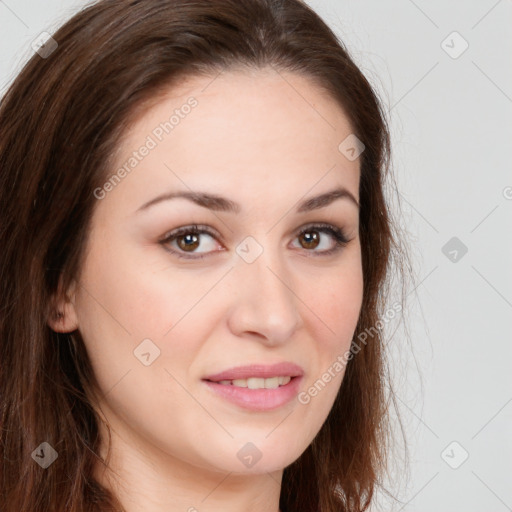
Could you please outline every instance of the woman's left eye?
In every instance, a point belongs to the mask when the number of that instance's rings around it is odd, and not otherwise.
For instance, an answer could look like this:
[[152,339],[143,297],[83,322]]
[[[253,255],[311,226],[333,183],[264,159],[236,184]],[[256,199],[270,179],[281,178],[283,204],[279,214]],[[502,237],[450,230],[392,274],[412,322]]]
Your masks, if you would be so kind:
[[311,225],[300,231],[297,236],[298,238],[303,237],[306,245],[306,249],[316,248],[322,245],[320,233],[328,233],[333,240],[331,247],[321,251],[314,251],[315,256],[325,256],[330,255],[340,250],[350,241],[345,234],[344,231],[336,226],[328,224],[314,224],[316,225]]
[[[330,224],[314,224],[302,229],[296,234],[296,238],[304,240],[301,244],[304,249],[308,252],[312,252],[316,256],[325,256],[330,255],[340,250],[349,242],[342,229]],[[205,253],[212,252],[207,250],[199,253],[195,250],[201,245],[201,235],[206,235],[212,239],[216,239],[216,234],[206,226],[191,225],[186,227],[178,228],[167,235],[160,243],[167,246],[169,251],[181,258],[187,258],[194,259],[203,258]],[[331,244],[327,243],[328,248],[316,251],[311,250],[325,245],[321,234],[328,234],[332,240]],[[177,245],[172,245],[175,241]],[[212,248],[216,245],[212,243]]]

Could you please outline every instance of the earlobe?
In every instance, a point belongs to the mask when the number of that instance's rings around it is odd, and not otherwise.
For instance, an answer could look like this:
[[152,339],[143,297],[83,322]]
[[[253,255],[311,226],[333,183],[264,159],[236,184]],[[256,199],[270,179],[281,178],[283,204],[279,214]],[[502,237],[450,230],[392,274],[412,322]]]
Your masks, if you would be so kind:
[[69,303],[57,310],[52,311],[51,319],[50,317],[47,322],[50,328],[56,332],[66,333],[75,331],[78,327],[78,323],[76,317],[73,305]]
[[78,321],[75,308],[75,291],[74,282],[70,291],[64,295],[61,292],[61,285],[59,282],[59,295],[61,298],[54,302],[54,304],[50,311],[49,317],[47,321],[48,326],[54,331],[64,333],[72,332],[78,328]]

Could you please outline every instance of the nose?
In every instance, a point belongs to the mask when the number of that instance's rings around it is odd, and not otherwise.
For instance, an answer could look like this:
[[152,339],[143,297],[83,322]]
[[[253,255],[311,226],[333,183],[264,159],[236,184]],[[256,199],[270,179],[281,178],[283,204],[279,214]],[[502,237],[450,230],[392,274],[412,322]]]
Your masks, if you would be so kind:
[[281,345],[291,338],[302,322],[298,309],[298,305],[301,301],[293,287],[292,280],[290,274],[277,256],[272,256],[270,250],[266,249],[254,262],[249,263],[241,258],[236,262],[231,278],[234,283],[233,306],[230,311],[229,326],[232,332],[239,337],[257,336],[261,342],[269,346]]

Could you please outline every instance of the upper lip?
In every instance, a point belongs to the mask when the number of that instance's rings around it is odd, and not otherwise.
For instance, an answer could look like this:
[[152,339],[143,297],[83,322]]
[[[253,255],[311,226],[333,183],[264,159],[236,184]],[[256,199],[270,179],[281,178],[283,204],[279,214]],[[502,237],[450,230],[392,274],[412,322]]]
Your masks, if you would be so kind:
[[208,380],[216,382],[224,380],[247,379],[251,377],[266,378],[277,376],[292,376],[290,377],[302,376],[304,373],[303,369],[298,365],[290,362],[283,362],[270,365],[260,364],[256,364],[234,367],[212,375],[207,376],[202,380]]

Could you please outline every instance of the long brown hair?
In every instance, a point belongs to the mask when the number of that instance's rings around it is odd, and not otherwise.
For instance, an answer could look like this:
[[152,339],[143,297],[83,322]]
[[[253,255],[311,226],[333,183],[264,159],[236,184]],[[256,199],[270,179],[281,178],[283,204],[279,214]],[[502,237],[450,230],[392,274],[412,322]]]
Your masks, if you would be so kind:
[[[299,0],[102,0],[81,10],[52,36],[58,46],[48,55],[34,54],[7,91],[0,105],[0,229],[3,245],[0,255],[1,318],[0,323],[0,386],[1,390],[0,445],[1,468],[0,509],[10,512],[123,510],[116,497],[93,478],[93,469],[99,460],[99,422],[87,398],[100,391],[79,333],[55,333],[47,325],[55,299],[80,272],[89,226],[96,202],[93,190],[108,179],[110,158],[126,130],[145,105],[182,78],[199,74],[212,75],[237,67],[260,68],[266,66],[307,76],[342,106],[365,149],[360,158],[360,232],[364,285],[363,305],[354,338],[373,329],[370,342],[359,345],[357,354],[349,360],[342,385],[331,412],[312,444],[284,471],[280,501],[282,512],[354,512],[368,509],[385,467],[389,435],[386,391],[387,374],[381,332],[374,329],[385,309],[385,287],[393,250],[402,253],[382,187],[389,168],[389,134],[381,104],[368,81],[351,59],[342,42],[312,9]],[[59,455],[47,470],[34,463],[33,451],[47,441]]]

